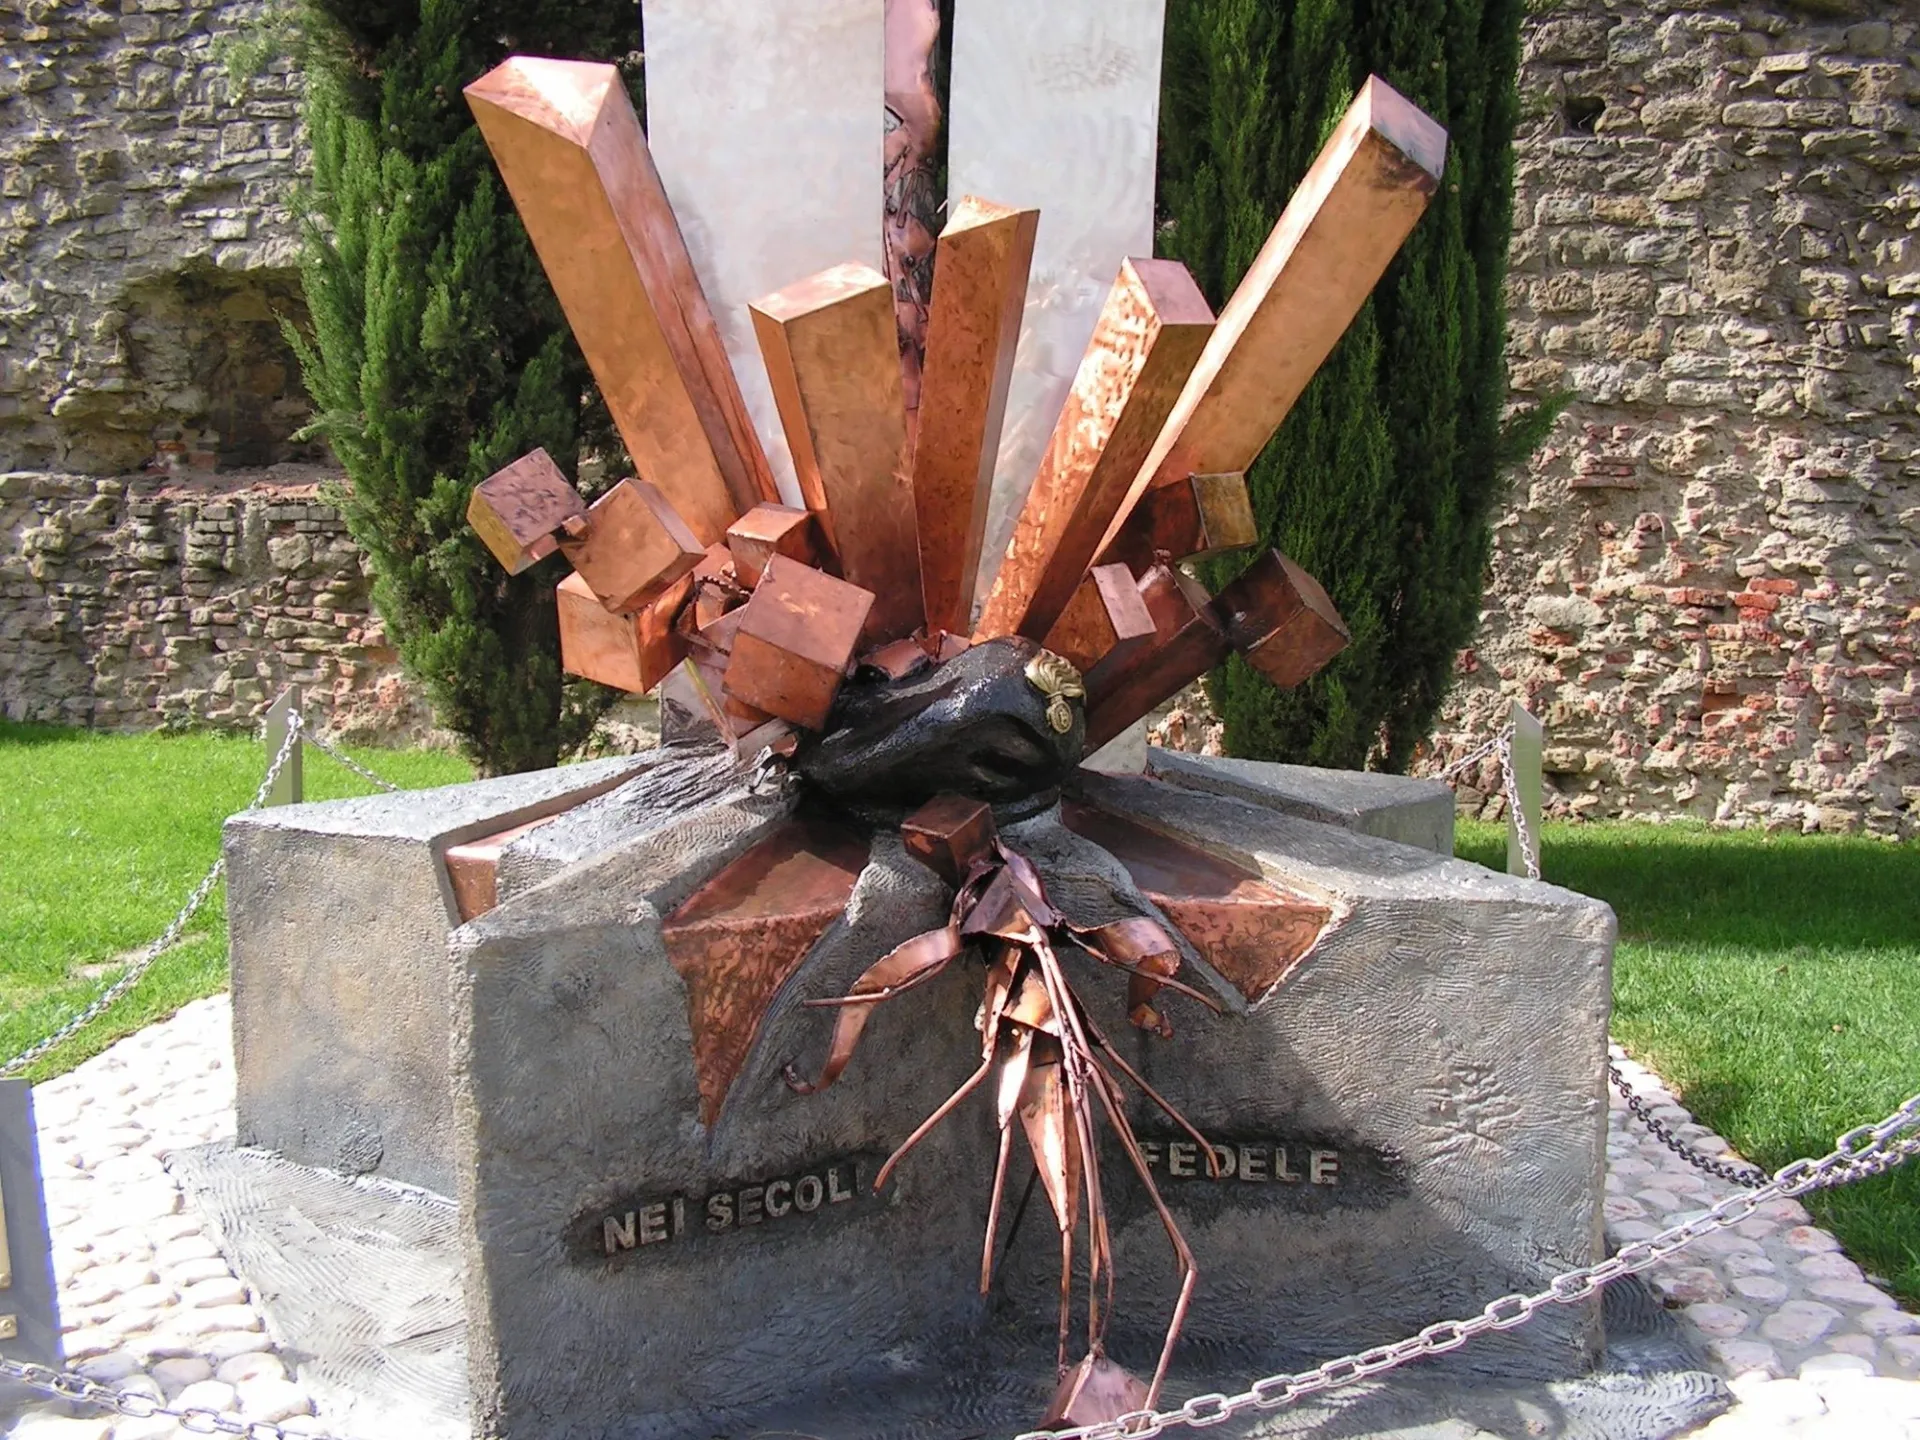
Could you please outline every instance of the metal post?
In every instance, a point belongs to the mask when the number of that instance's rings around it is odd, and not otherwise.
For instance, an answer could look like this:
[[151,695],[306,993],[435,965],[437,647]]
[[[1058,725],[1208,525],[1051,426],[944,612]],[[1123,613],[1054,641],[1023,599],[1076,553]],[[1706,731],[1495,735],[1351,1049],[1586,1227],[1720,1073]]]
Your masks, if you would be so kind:
[[[60,1341],[50,1243],[43,1196],[30,1084],[23,1080],[0,1081],[0,1354],[11,1360],[50,1364],[60,1363]],[[0,1407],[21,1398],[19,1392],[0,1381]]]
[[[286,741],[291,716],[299,711],[300,693],[297,687],[288,686],[270,706],[265,717],[265,744],[269,764]],[[303,800],[302,744],[296,743],[275,780],[265,804],[275,806],[299,803]]]
[[1544,731],[1542,722],[1516,701],[1511,712],[1512,731],[1511,762],[1518,801],[1518,814],[1510,804],[1508,816],[1508,873],[1523,876],[1528,873],[1525,849],[1522,842],[1520,824],[1523,819],[1537,855],[1542,836],[1542,774]]

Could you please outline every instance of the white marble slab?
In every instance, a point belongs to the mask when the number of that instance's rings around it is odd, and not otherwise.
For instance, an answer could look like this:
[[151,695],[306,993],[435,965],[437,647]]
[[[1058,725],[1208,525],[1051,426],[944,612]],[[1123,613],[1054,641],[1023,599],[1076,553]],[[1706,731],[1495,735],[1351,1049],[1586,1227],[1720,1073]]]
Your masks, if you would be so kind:
[[949,107],[949,197],[973,194],[1004,204],[1042,209],[976,593],[985,597],[1108,290],[1124,257],[1152,255],[1154,176],[1165,0],[956,0]]
[[647,126],[650,146],[786,503],[802,503],[747,308],[750,301],[835,264],[857,260],[878,269],[883,266],[884,0],[648,0],[645,12]]

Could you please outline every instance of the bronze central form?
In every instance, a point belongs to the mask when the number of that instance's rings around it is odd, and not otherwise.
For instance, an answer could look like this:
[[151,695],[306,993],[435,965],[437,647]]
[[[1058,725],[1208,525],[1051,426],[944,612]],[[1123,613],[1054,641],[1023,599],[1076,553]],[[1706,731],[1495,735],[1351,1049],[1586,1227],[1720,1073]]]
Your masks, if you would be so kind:
[[[1216,597],[1178,564],[1249,546],[1257,534],[1243,476],[1364,300],[1438,185],[1445,132],[1377,78],[1365,84],[1217,321],[1182,265],[1144,257],[1122,262],[996,577],[974,618],[980,548],[1039,213],[959,196],[940,236],[925,304],[859,264],[804,278],[751,306],[804,505],[782,505],[642,130],[611,66],[515,57],[466,89],[473,110],[639,472],[589,507],[540,451],[476,486],[468,512],[476,532],[511,572],[559,551],[575,566],[557,591],[564,668],[632,692],[659,690],[663,711],[803,793],[803,810],[681,904],[665,923],[671,962],[686,982],[703,1126],[718,1124],[771,999],[848,901],[873,827],[888,827],[954,890],[947,922],[878,956],[845,995],[807,1001],[834,1014],[830,1050],[818,1077],[786,1076],[802,1094],[829,1086],[847,1066],[873,1008],[969,958],[984,965],[979,1066],[892,1153],[875,1187],[973,1091],[989,1089],[1000,1135],[980,1277],[989,1288],[1016,1118],[1060,1233],[1059,1387],[1046,1423],[1080,1425],[1156,1404],[1198,1274],[1129,1121],[1127,1086],[1216,1154],[1104,1035],[1068,982],[1061,954],[1073,949],[1126,976],[1128,1020],[1169,1038],[1168,995],[1215,1003],[1177,977],[1195,958],[1253,1002],[1283,983],[1327,927],[1328,909],[1128,819],[1065,800],[1065,823],[1123,865],[1155,914],[1087,926],[1066,915],[999,828],[1057,806],[1081,761],[1236,650],[1277,685],[1299,685],[1345,646],[1347,630],[1319,583],[1278,552],[1263,552]],[[1104,1356],[1115,1288],[1096,1126],[1104,1118],[1166,1230],[1181,1278],[1156,1369],[1143,1385]],[[1086,1230],[1086,1353],[1070,1364],[1075,1235]],[[462,856],[462,895],[490,904],[492,847]]]

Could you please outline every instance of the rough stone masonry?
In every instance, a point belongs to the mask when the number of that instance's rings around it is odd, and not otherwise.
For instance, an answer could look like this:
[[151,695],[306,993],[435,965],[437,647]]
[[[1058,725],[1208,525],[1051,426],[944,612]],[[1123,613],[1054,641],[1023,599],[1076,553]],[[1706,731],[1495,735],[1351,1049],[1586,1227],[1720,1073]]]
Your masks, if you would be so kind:
[[[1485,620],[1442,728],[1440,761],[1495,725],[1509,698],[1522,697],[1549,721],[1549,804],[1584,815],[1693,816],[1767,825],[1920,834],[1920,539],[1919,174],[1914,166],[1917,0],[1561,0],[1528,19],[1510,303],[1515,399],[1573,392],[1564,420],[1513,487],[1499,523]],[[291,436],[308,414],[275,317],[298,310],[289,192],[301,165],[296,76],[282,60],[239,85],[229,66],[269,13],[260,0],[31,0],[0,12],[0,473],[0,518],[0,710],[10,716],[133,726],[168,717],[249,725],[279,678],[310,675],[362,732],[416,733],[421,721],[373,624],[339,521],[309,489],[289,498],[285,471],[253,490],[233,469],[303,459]],[[248,535],[308,536],[314,556],[286,569]],[[1497,806],[1489,774],[1468,802]]]

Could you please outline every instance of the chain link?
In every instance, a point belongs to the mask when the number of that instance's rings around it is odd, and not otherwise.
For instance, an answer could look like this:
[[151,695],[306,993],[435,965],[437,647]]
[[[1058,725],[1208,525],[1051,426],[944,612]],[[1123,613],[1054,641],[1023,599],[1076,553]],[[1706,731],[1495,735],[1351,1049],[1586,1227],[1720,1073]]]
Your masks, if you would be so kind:
[[144,1393],[119,1391],[71,1371],[58,1371],[43,1365],[14,1361],[0,1355],[0,1378],[15,1380],[42,1393],[107,1410],[132,1418],[164,1417],[179,1422],[181,1428],[200,1434],[219,1434],[245,1437],[249,1440],[334,1440],[329,1436],[303,1428],[293,1432],[271,1422],[254,1421],[203,1407],[172,1408]]
[[[155,961],[179,942],[189,922],[205,902],[223,874],[224,860],[216,860],[161,935],[140,953],[125,971],[86,1007],[56,1031],[0,1065],[0,1077],[13,1076],[87,1026],[141,980]],[[246,809],[251,810],[263,807],[276,779],[301,738],[302,726],[298,713],[290,715],[287,735]]]
[[403,788],[385,779],[372,770],[356,761],[332,741],[322,736],[316,731],[306,731],[304,739],[343,766],[386,792],[397,793]]
[[1739,1186],[1753,1187],[1765,1182],[1766,1172],[1758,1166],[1728,1162],[1706,1154],[1691,1146],[1657,1117],[1618,1067],[1610,1062],[1608,1068],[1609,1078],[1625,1102],[1630,1113],[1663,1145],[1693,1167],[1722,1180]]
[[1171,1411],[1131,1411],[1109,1422],[1066,1430],[1022,1433],[1016,1440],[1142,1440],[1175,1425],[1212,1426],[1251,1409],[1270,1410],[1425,1357],[1457,1349],[1479,1335],[1522,1325],[1544,1306],[1584,1301],[1613,1280],[1650,1268],[1702,1237],[1749,1220],[1767,1203],[1877,1175],[1920,1153],[1920,1133],[1920,1094],[1914,1095],[1879,1123],[1859,1127],[1840,1136],[1833,1151],[1820,1159],[1793,1161],[1756,1189],[1735,1191],[1707,1210],[1648,1239],[1630,1243],[1602,1262],[1558,1275],[1535,1294],[1510,1293],[1491,1302],[1474,1316],[1431,1324],[1412,1337],[1331,1360],[1309,1370],[1263,1377],[1238,1395],[1204,1394]]

